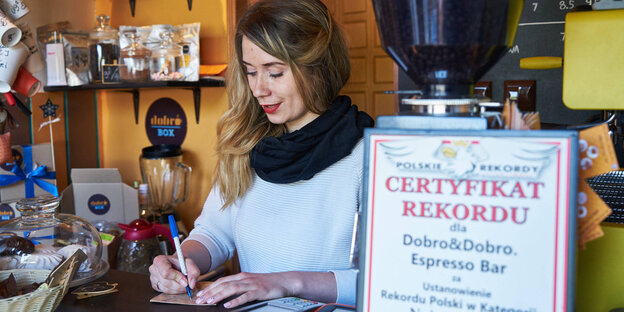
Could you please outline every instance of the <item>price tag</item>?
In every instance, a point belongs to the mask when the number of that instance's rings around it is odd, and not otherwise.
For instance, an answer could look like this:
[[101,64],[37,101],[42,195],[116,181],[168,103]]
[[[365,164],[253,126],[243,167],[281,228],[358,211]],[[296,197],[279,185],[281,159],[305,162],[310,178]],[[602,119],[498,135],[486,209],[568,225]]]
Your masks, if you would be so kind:
[[102,66],[102,83],[105,84],[115,83],[119,83],[121,82],[120,73],[120,67],[126,65],[112,64],[105,64],[103,65]]

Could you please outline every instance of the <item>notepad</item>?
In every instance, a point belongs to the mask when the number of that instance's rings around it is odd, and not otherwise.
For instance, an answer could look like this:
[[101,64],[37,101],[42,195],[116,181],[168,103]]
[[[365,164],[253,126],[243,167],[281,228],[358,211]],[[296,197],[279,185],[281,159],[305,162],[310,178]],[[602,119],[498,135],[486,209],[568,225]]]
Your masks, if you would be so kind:
[[213,306],[216,304],[199,304],[195,303],[196,298],[196,294],[201,290],[209,286],[213,282],[201,281],[196,284],[196,288],[193,291],[193,297],[189,298],[186,292],[178,294],[168,294],[162,293],[156,296],[149,301],[155,303],[175,304],[182,305],[208,306]]

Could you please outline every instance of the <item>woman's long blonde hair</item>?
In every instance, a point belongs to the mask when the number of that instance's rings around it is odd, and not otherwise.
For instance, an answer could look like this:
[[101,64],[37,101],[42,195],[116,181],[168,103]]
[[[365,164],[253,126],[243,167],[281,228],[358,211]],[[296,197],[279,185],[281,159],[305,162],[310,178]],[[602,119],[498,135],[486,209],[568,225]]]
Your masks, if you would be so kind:
[[342,32],[323,3],[318,0],[293,1],[289,0],[266,0],[257,2],[248,9],[239,22],[235,36],[235,52],[229,64],[226,76],[226,82],[229,101],[229,108],[220,119],[217,125],[217,154],[218,158],[213,184],[218,184],[225,208],[244,195],[251,183],[253,177],[250,165],[249,155],[254,146],[263,138],[269,136],[279,136],[285,132],[285,126],[271,123],[253,95],[247,80],[246,70],[242,62],[242,38],[246,37],[253,43],[269,54],[285,62],[290,66],[297,86],[307,109],[319,115],[325,111],[349,78],[350,68],[347,46]]

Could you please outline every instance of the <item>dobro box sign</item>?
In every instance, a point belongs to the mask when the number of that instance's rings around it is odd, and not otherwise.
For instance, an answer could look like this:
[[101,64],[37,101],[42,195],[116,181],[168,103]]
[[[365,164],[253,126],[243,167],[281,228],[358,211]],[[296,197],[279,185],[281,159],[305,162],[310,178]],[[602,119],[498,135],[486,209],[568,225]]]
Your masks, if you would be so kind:
[[577,133],[565,131],[454,131],[428,131],[377,129],[366,129],[364,227],[361,242],[358,311],[394,311],[417,312],[444,311],[471,311],[488,312],[503,311],[532,312],[573,310],[573,297],[575,222],[575,201],[577,174]]
[[145,123],[146,133],[150,142],[154,145],[165,144],[182,145],[186,136],[188,127],[185,113],[181,106],[174,100],[170,98],[159,98],[151,104],[146,114]]

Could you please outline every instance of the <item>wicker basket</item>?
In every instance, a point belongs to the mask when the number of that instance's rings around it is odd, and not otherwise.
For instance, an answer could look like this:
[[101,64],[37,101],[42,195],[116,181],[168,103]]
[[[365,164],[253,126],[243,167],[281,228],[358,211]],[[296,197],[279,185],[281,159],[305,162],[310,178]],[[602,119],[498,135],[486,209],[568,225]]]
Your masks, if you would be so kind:
[[[58,286],[45,290],[34,291],[30,293],[5,299],[0,299],[0,311],[9,311],[13,312],[30,311],[54,311],[58,306],[68,288],[68,279]],[[18,290],[28,284],[43,282],[52,271],[46,270],[38,270],[16,269],[14,270],[8,270],[0,271],[0,280],[7,279],[12,272],[16,280]]]

